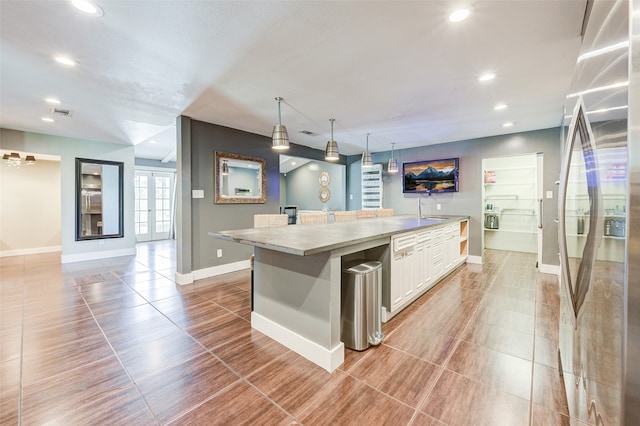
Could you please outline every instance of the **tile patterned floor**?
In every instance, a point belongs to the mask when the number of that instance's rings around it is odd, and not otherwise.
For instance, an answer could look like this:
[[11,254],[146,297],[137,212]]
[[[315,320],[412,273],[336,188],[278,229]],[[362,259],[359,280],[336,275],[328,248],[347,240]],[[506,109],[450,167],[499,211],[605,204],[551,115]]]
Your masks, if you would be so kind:
[[558,327],[559,292],[556,277],[537,273],[534,255],[487,250],[484,265],[464,265],[382,327],[387,338],[381,346],[362,352],[347,351],[345,363],[332,375],[250,328],[250,274],[246,270],[178,287],[174,282],[175,243],[165,242],[138,244],[137,256],[60,265],[58,253],[0,259],[0,333],[0,425],[63,424],[150,425],[154,424],[349,425],[579,425],[569,418],[564,388],[555,368]]

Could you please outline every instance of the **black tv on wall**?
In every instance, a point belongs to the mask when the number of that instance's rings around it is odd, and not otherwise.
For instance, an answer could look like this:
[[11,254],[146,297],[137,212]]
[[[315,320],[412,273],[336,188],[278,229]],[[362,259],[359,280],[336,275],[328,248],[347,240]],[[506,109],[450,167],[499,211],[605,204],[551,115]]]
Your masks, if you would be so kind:
[[459,158],[451,158],[447,159],[442,159],[403,163],[403,193],[433,193],[454,192],[458,192],[459,168]]

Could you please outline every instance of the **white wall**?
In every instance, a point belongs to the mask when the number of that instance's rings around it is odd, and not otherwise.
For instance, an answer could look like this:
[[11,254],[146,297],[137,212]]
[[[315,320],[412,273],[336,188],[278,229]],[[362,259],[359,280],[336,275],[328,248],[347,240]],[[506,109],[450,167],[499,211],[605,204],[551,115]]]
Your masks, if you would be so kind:
[[28,166],[23,165],[19,168],[11,167],[5,163],[0,164],[0,256],[7,256],[43,252],[60,251],[62,242],[61,229],[61,173],[59,161],[49,161],[36,158],[36,163]]
[[[133,185],[135,161],[134,149],[133,145],[123,145],[70,138],[5,129],[0,129],[0,149],[56,155],[61,158],[60,167],[61,209],[62,263],[135,254],[134,211],[134,192]],[[97,159],[124,162],[124,237],[83,241],[75,241],[75,158]],[[42,216],[49,213],[45,210],[40,210]]]

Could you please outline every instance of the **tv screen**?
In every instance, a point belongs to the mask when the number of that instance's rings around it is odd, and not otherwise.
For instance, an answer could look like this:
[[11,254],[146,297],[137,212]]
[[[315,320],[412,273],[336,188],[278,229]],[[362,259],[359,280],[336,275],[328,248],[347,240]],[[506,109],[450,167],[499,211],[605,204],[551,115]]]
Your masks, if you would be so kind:
[[427,193],[458,192],[458,186],[459,158],[451,158],[449,159],[443,159],[403,163],[403,193]]

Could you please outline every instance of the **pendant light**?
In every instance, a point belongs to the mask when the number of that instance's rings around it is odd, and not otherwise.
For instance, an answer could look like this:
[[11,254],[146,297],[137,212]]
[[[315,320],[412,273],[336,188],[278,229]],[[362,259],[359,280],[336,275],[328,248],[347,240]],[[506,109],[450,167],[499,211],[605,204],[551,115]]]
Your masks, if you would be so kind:
[[388,163],[388,172],[391,173],[397,173],[398,171],[398,163],[394,156],[394,147],[395,143],[392,143],[392,153]]
[[272,149],[277,150],[285,150],[289,149],[289,143],[288,134],[285,126],[281,122],[281,107],[280,105],[283,98],[281,97],[274,98],[278,101],[278,124],[274,126],[272,134]]
[[228,164],[227,161],[223,161],[222,164],[221,168],[222,170],[222,175],[225,176],[229,174]]
[[365,168],[371,167],[373,166],[373,162],[371,153],[369,151],[368,145],[368,141],[370,133],[366,133],[366,150],[363,152],[362,157],[362,167]]
[[329,121],[331,122],[331,137],[326,146],[325,155],[325,160],[330,161],[335,161],[339,160],[339,151],[337,142],[333,139],[333,124],[335,119],[331,118]]

